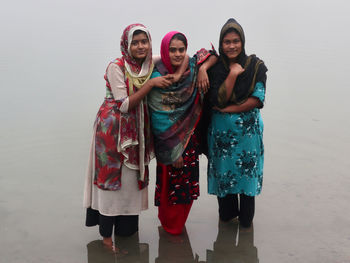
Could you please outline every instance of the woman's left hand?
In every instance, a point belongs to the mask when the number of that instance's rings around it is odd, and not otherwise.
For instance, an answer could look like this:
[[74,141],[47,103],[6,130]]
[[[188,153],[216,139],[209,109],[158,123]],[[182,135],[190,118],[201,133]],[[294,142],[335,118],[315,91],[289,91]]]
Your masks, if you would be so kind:
[[198,75],[196,84],[199,89],[200,92],[206,94],[209,88],[209,80],[208,75],[206,70],[203,66],[201,67],[200,67],[198,71]]
[[215,105],[212,109],[220,112],[224,112],[222,110],[224,109],[219,108],[216,106]]
[[219,108],[216,106],[213,107],[213,109],[223,113],[233,113],[238,112],[237,110],[237,106],[235,105],[230,105],[224,108]]
[[172,83],[176,83],[180,81],[178,80],[180,80],[182,75],[178,73],[174,73],[172,74],[168,74],[166,75],[168,79],[172,81]]
[[174,167],[178,169],[183,167],[184,165],[182,156],[181,156],[177,159],[179,160],[177,160],[171,165]]

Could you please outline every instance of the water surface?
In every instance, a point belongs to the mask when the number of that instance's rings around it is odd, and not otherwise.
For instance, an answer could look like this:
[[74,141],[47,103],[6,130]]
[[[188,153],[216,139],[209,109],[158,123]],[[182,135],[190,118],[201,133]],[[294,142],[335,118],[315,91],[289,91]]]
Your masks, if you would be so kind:
[[[251,263],[292,262],[350,262],[349,169],[350,127],[348,101],[350,90],[348,75],[350,67],[350,39],[347,29],[350,25],[348,13],[349,5],[346,1],[260,1],[216,3],[209,1],[179,1],[172,4],[171,13],[161,1],[122,3],[115,1],[6,1],[0,11],[2,39],[0,54],[1,115],[0,148],[0,260],[7,263],[40,262],[246,262]],[[263,192],[256,200],[256,212],[253,228],[247,231],[240,228],[236,221],[223,226],[218,219],[216,198],[206,194],[206,158],[201,156],[201,196],[194,204],[186,225],[186,231],[179,237],[171,237],[160,229],[156,209],[153,205],[154,175],[151,179],[149,209],[140,216],[140,232],[131,239],[116,241],[128,254],[111,254],[101,246],[97,229],[84,227],[84,210],[82,206],[83,185],[94,118],[105,92],[103,74],[109,60],[120,55],[119,40],[123,27],[139,20],[151,29],[155,54],[159,53],[160,40],[165,33],[176,28],[188,36],[190,54],[202,47],[210,48],[210,41],[217,47],[220,28],[229,17],[235,17],[242,25],[246,34],[246,49],[248,53],[255,53],[264,60],[269,69],[268,75],[266,105],[262,112],[265,126],[264,139],[266,152]],[[154,160],[151,166],[151,174],[155,174]]]

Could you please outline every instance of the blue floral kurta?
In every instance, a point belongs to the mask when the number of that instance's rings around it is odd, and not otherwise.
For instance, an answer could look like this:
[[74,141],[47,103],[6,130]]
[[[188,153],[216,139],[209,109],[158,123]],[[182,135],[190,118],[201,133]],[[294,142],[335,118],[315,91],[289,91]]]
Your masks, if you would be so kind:
[[[214,110],[208,132],[208,146],[209,150],[208,157],[208,193],[223,197],[229,194],[244,194],[250,196],[258,195],[261,191],[263,179],[264,149],[263,140],[263,122],[258,107],[247,112],[235,113],[222,113]],[[251,96],[258,98],[263,104],[265,97],[265,88],[262,82],[258,82],[255,86],[254,92]]]

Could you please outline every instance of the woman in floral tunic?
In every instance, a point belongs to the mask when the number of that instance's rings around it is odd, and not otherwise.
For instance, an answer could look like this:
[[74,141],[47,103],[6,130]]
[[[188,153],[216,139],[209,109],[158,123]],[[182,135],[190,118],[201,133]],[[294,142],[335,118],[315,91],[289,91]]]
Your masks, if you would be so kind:
[[84,205],[87,209],[86,226],[99,225],[99,229],[105,245],[112,247],[112,231],[114,226],[114,234],[121,236],[128,236],[134,234],[138,229],[139,212],[148,208],[148,165],[154,154],[151,138],[148,111],[145,101],[145,97],[153,87],[165,87],[170,85],[171,81],[166,77],[160,77],[149,80],[154,66],[152,59],[152,46],[150,34],[143,24],[133,24],[126,27],[121,38],[121,49],[122,57],[111,62],[107,68],[105,77],[106,83],[106,97],[97,115],[94,127],[94,133],[85,185],[84,200]]
[[253,221],[255,206],[255,196],[261,193],[263,177],[264,149],[263,142],[263,124],[260,112],[265,99],[266,77],[267,69],[262,61],[254,55],[247,56],[244,49],[245,39],[242,27],[233,19],[229,19],[220,32],[219,51],[220,55],[218,63],[208,71],[210,81],[209,98],[212,108],[211,121],[208,132],[208,193],[217,195],[219,206],[219,215],[221,220],[227,221],[238,216],[242,226],[249,227]]

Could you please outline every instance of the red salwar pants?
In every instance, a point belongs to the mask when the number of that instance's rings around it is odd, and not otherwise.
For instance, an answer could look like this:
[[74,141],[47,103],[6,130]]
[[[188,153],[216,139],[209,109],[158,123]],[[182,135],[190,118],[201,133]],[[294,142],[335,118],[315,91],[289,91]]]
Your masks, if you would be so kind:
[[193,203],[193,199],[189,204],[170,204],[168,198],[169,186],[168,169],[172,169],[170,165],[164,165],[159,163],[156,165],[161,166],[162,170],[161,177],[162,184],[160,196],[160,204],[158,207],[158,217],[164,230],[171,234],[176,235],[181,234]]

